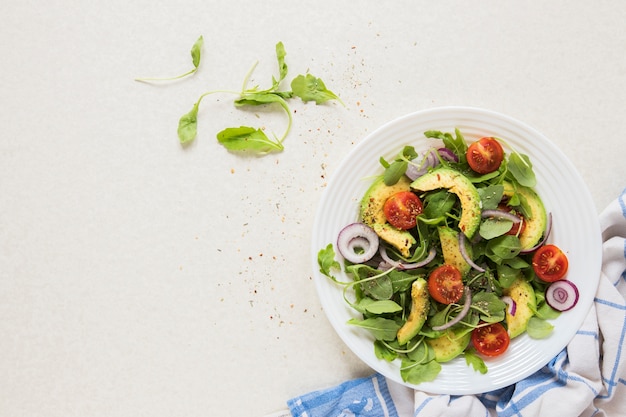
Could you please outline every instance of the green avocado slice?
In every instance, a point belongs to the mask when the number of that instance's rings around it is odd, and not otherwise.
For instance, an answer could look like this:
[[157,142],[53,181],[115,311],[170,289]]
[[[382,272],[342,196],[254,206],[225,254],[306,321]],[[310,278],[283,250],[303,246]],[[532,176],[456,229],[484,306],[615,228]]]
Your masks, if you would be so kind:
[[510,286],[503,291],[504,294],[511,297],[516,304],[516,308],[515,315],[511,315],[507,310],[506,316],[506,320],[509,336],[512,338],[516,337],[525,332],[528,322],[533,315],[536,308],[536,298],[534,290],[531,284],[522,278],[517,278]]
[[397,340],[400,345],[404,345],[407,343],[418,334],[426,320],[428,312],[430,308],[429,296],[427,282],[424,278],[418,278],[412,283],[411,292],[411,300],[412,298],[411,310],[407,319],[403,326],[397,331]]
[[460,201],[461,207],[461,217],[459,221],[459,229],[470,239],[478,229],[481,221],[481,202],[479,194],[476,188],[470,180],[460,172],[446,167],[442,167],[431,171],[416,179],[410,184],[410,188],[416,191],[425,192],[443,188],[456,195]]
[[526,213],[524,217],[525,224],[525,228],[519,236],[520,242],[522,249],[529,249],[533,247],[540,241],[546,230],[547,224],[547,217],[545,208],[541,199],[533,189],[519,185],[514,185],[509,182],[505,182],[503,195],[510,198],[516,194],[520,200],[520,204]]
[[409,231],[397,229],[388,223],[383,210],[384,205],[388,198],[397,193],[403,191],[410,191],[410,180],[406,177],[402,177],[396,184],[389,186],[385,184],[382,177],[373,182],[362,198],[360,206],[360,212],[362,221],[373,229],[378,235],[382,239],[398,249],[403,256],[410,257],[410,248],[416,243],[416,239]]

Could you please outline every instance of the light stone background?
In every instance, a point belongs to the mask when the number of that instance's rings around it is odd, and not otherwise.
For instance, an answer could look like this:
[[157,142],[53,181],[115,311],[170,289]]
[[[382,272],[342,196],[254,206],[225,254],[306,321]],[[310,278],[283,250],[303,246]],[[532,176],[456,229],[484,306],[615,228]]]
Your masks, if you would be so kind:
[[[626,2],[569,0],[512,2],[422,1],[150,1],[6,0],[0,15],[0,416],[260,416],[284,408],[286,399],[371,372],[340,341],[326,319],[313,285],[309,242],[315,210],[327,181],[346,154],[369,133],[389,120],[418,110],[447,105],[475,106],[501,112],[530,124],[556,143],[580,171],[600,212],[626,185],[625,143],[626,121]],[[259,158],[231,155],[215,142],[215,133],[225,127],[251,124],[279,134],[286,125],[286,117],[273,109],[235,110],[229,95],[209,96],[201,103],[198,138],[191,146],[182,149],[175,134],[179,116],[188,111],[201,93],[215,89],[238,89],[254,60],[260,61],[251,83],[267,86],[276,69],[274,46],[280,40],[286,46],[289,77],[310,71],[342,97],[345,107],[335,103],[319,106],[292,101],[293,126],[282,153]],[[189,49],[200,34],[206,39],[199,73],[182,81],[152,85],[134,82],[136,76],[176,75],[190,69]]]

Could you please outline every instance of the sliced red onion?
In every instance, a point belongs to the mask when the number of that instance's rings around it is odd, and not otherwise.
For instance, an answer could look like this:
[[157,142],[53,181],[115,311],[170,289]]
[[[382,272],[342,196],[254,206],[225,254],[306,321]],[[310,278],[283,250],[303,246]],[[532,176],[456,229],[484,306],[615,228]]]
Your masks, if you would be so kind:
[[427,173],[429,169],[433,168],[439,164],[439,161],[436,155],[434,150],[428,150],[424,155],[420,164],[418,165],[411,163],[409,164],[405,173],[406,176],[413,181],[418,178]]
[[554,281],[546,290],[545,295],[546,302],[554,309],[558,311],[566,311],[571,309],[577,304],[579,297],[579,291],[575,284],[567,280]]
[[412,263],[407,263],[398,261],[391,259],[387,253],[386,249],[384,245],[379,245],[379,253],[383,259],[384,263],[381,263],[381,268],[385,268],[386,264],[390,267],[394,267],[401,270],[407,270],[419,268],[424,266],[431,262],[435,258],[436,254],[436,250],[433,248],[430,249],[428,255],[422,260],[418,262]]
[[480,272],[485,272],[485,269],[476,264],[471,258],[468,253],[465,244],[466,239],[464,233],[458,233],[459,239],[459,250],[461,254],[461,255],[465,261],[467,263],[474,269]]
[[549,236],[551,232],[552,226],[552,213],[549,213],[547,219],[546,230],[543,237],[538,244],[531,248],[522,250],[519,253],[526,254],[533,252],[543,245],[545,243]]
[[448,148],[443,147],[438,149],[438,152],[441,157],[445,160],[449,162],[459,162],[459,158],[458,157],[453,151]]
[[509,220],[515,223],[520,223],[521,221],[520,217],[519,217],[514,214],[510,212],[505,210],[492,209],[488,209],[482,211],[481,217],[486,218],[494,218],[498,219]]
[[516,302],[509,296],[503,296],[502,295],[501,300],[506,303],[508,307],[507,311],[511,316],[515,316],[516,312]]
[[372,228],[362,223],[357,222],[344,227],[339,233],[337,241],[337,248],[341,255],[347,260],[356,264],[365,262],[369,260],[378,252],[379,246],[379,240],[378,236]]
[[471,292],[469,287],[464,287],[465,298],[462,311],[451,320],[444,324],[440,326],[432,326],[432,330],[438,331],[445,330],[460,322],[467,314],[469,312],[471,304]]

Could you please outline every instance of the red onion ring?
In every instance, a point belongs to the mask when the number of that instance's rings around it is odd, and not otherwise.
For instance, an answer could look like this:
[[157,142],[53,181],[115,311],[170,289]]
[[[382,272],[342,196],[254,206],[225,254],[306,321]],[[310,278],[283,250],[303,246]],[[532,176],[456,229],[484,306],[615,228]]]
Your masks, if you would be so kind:
[[438,149],[438,152],[441,157],[445,160],[449,162],[453,162],[455,163],[459,162],[459,158],[458,157],[453,151],[448,148],[443,147]]
[[520,223],[521,219],[514,214],[504,210],[492,209],[488,209],[482,211],[481,217],[486,218],[494,218],[498,219],[509,220],[515,223]]
[[[422,260],[418,262],[414,263],[405,263],[393,260],[389,256],[384,245],[380,245],[378,250],[385,263],[400,270],[407,270],[419,268],[424,266],[431,262],[435,258],[436,254],[436,250],[433,248],[430,249],[428,255]],[[385,268],[385,265],[381,263],[381,267]]]
[[509,296],[503,296],[502,295],[501,300],[507,304],[508,308],[508,312],[511,316],[515,316],[516,312],[516,302]]
[[[362,223],[352,223],[341,230],[338,236],[337,243],[338,250],[345,259],[356,264],[363,263],[369,260],[378,252],[379,246],[379,240],[378,236],[372,228]],[[362,249],[362,253],[357,252],[357,249]]]
[[470,309],[471,303],[471,292],[469,287],[464,287],[465,297],[463,308],[460,313],[451,320],[444,324],[440,326],[432,326],[432,330],[438,331],[445,330],[451,327],[459,322],[466,316]]
[[465,261],[467,263],[474,269],[480,272],[485,272],[485,269],[476,264],[470,257],[465,246],[465,241],[466,239],[464,233],[459,233],[459,250],[461,254],[461,255]]
[[559,280],[561,281],[556,281],[550,284],[545,293],[545,300],[549,306],[558,311],[566,311],[571,309],[577,304],[579,297],[579,292],[577,286],[570,281],[566,280]]

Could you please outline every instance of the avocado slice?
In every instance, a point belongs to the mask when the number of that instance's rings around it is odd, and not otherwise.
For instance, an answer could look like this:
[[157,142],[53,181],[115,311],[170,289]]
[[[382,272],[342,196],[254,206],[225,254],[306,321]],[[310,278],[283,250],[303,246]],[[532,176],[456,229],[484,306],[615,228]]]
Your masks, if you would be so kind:
[[[450,227],[444,226],[439,226],[437,229],[439,235],[444,263],[455,266],[463,275],[467,274],[471,269],[471,265],[466,262],[460,251],[459,242],[459,233]],[[469,256],[472,256],[472,247],[465,245]]]
[[539,242],[545,232],[547,225],[547,217],[545,208],[541,199],[533,189],[519,185],[515,186],[509,182],[504,182],[504,196],[511,197],[515,194],[519,196],[525,211],[529,211],[528,215],[524,217],[525,224],[525,228],[519,236],[522,250],[532,248]]
[[397,193],[403,191],[411,191],[409,178],[404,176],[395,184],[390,186],[385,184],[383,178],[381,177],[374,181],[364,195],[361,201],[360,210],[362,221],[373,229],[377,233],[379,237],[393,246],[405,257],[410,257],[410,248],[416,243],[416,239],[409,231],[397,229],[389,224],[386,219],[383,209],[384,205],[388,198]]
[[449,327],[442,336],[432,339],[426,339],[427,344],[434,349],[435,359],[438,362],[448,362],[464,352],[470,341],[471,337],[471,333],[464,329],[456,330],[456,331]]
[[504,295],[510,296],[516,302],[516,308],[515,315],[511,316],[507,310],[506,314],[506,320],[509,336],[513,338],[525,332],[529,320],[533,316],[536,309],[536,299],[534,290],[531,284],[521,277],[515,280],[509,287],[503,290]]
[[404,345],[407,343],[418,334],[426,320],[430,305],[427,281],[423,278],[419,277],[413,282],[411,288],[411,300],[412,298],[411,310],[406,322],[404,324],[397,332],[397,339],[399,344]]
[[459,221],[459,228],[468,238],[472,237],[479,227],[481,219],[481,202],[479,194],[476,188],[470,180],[461,173],[449,168],[443,167],[431,171],[413,181],[410,185],[411,189],[418,191],[429,191],[437,189],[444,188],[450,192],[456,194],[461,204],[461,217]]

